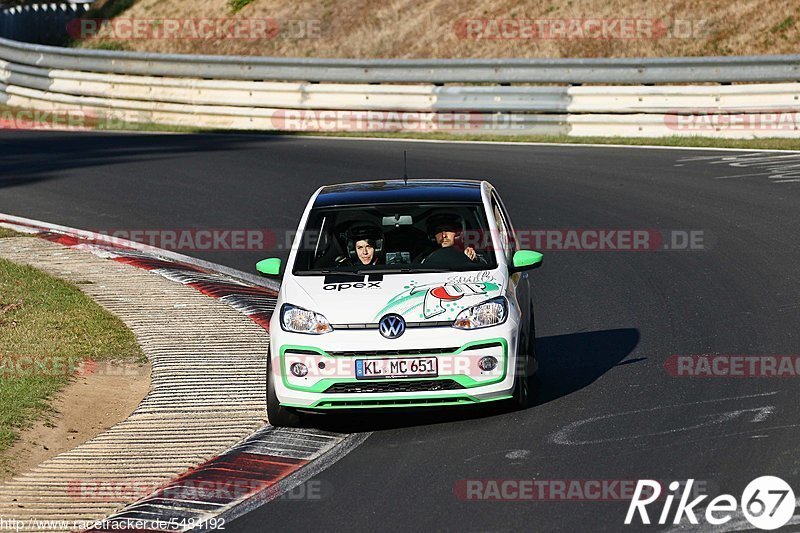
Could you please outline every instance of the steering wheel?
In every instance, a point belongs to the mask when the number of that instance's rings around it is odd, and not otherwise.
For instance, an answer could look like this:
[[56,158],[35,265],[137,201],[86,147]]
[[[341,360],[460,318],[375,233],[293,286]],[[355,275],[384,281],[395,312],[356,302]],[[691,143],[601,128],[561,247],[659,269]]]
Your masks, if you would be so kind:
[[473,262],[461,251],[453,247],[449,247],[445,248],[440,248],[434,251],[421,261],[425,266],[439,267],[464,266],[473,264]]

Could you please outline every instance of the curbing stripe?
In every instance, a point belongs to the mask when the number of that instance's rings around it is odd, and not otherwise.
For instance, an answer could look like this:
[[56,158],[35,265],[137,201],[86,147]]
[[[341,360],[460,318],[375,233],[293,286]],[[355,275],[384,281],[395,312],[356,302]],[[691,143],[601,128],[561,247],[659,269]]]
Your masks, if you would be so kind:
[[[215,517],[229,522],[250,512],[277,498],[312,478],[332,465],[361,444],[369,437],[371,433],[352,434],[342,441],[339,445],[301,469],[281,480],[278,485],[254,494],[231,505]],[[190,531],[208,531],[208,522],[203,522]]]
[[[91,529],[97,532],[112,532],[139,521],[152,523],[167,522],[176,516],[187,525],[192,525],[182,530],[201,529],[213,519],[230,520],[279,496],[320,470],[308,468],[346,439],[344,435],[312,430],[300,430],[280,429],[269,426],[258,431],[225,453],[178,478],[144,499],[109,517],[103,528]],[[305,470],[308,477],[301,478],[295,474]],[[363,443],[363,436],[348,439]]]
[[193,287],[205,295],[218,299],[249,317],[260,326],[269,331],[269,323],[277,295],[277,291],[270,288],[250,285],[230,276],[207,271],[202,267],[160,258],[155,258],[145,252],[134,249],[132,242],[116,240],[112,245],[100,235],[94,236],[85,231],[83,235],[67,235],[54,231],[44,231],[37,236],[73,248],[85,249],[105,256],[116,261],[156,273],[172,281]]
[[[370,434],[346,435],[314,430],[292,430],[265,426],[223,453],[176,477],[146,497],[116,512],[90,531],[117,531],[137,523],[136,531],[180,531],[206,527],[214,519],[230,520],[274,499],[328,467],[364,441]],[[179,348],[160,355],[152,365],[163,373],[176,368],[184,372],[194,369],[200,374],[196,380],[174,379],[165,374],[160,387],[155,387],[130,418],[157,420],[167,414],[173,422],[169,425],[149,423],[142,432],[117,426],[80,447],[58,456],[62,461],[61,474],[80,476],[90,471],[93,479],[117,479],[122,475],[140,474],[137,480],[158,480],[162,477],[143,478],[139,467],[126,464],[124,459],[115,460],[117,450],[108,446],[139,444],[136,455],[141,459],[170,457],[174,462],[198,457],[189,449],[175,451],[172,443],[157,444],[144,436],[149,433],[172,434],[178,439],[194,432],[196,438],[204,436],[204,445],[224,445],[242,424],[252,420],[252,410],[246,405],[231,409],[231,402],[236,400],[230,388],[220,391],[195,389],[210,373],[222,377],[240,373],[235,389],[251,392],[253,387],[263,387],[264,377],[237,371],[228,364],[186,363]],[[84,250],[113,261],[140,268],[219,300],[267,330],[277,294],[277,286],[269,283],[253,283],[249,275],[169,252],[88,232],[0,214],[0,225],[35,234],[43,239],[75,249]],[[52,469],[35,469],[18,478],[26,483],[39,480],[57,491],[40,497],[34,490],[26,500],[28,509],[60,516],[81,517],[96,521],[94,501],[108,504],[102,493],[76,503],[74,497],[83,487],[52,480]],[[219,421],[218,438],[207,439],[207,425],[191,420],[192,413],[226,408],[226,418]],[[190,391],[195,395],[192,403],[177,410],[169,406],[170,398],[184,398],[179,389]],[[203,327],[190,332],[192,338],[203,337]],[[247,349],[242,349],[240,357],[252,356]],[[86,463],[104,457],[100,465]],[[0,501],[6,490],[4,486],[0,491]]]
[[[20,232],[36,234],[42,232],[60,233],[65,240],[71,237],[77,242],[77,237],[99,245],[104,244],[114,248],[145,252],[139,256],[143,259],[165,260],[172,265],[177,263],[185,267],[194,267],[226,275],[253,285],[265,287],[277,292],[281,285],[276,281],[264,278],[224,266],[170,251],[135,242],[108,236],[89,231],[49,223],[23,217],[0,213],[0,224]],[[95,248],[92,253],[99,253],[99,249]]]

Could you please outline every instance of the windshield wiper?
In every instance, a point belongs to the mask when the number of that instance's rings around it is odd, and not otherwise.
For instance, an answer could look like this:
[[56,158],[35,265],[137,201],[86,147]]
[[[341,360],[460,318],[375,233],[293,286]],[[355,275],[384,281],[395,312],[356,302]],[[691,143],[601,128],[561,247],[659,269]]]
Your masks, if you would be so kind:
[[368,269],[346,270],[325,269],[319,270],[301,270],[294,273],[296,275],[331,275],[354,276],[362,276],[368,274],[397,274],[420,273],[443,273],[450,272],[453,270],[442,268],[415,268],[410,267],[406,268],[394,268]]
[[323,269],[321,270],[300,270],[293,273],[296,275],[329,275],[333,274],[340,275],[358,275],[358,272],[350,270],[339,270]]
[[440,273],[449,272],[449,269],[437,268],[412,268],[375,269],[362,269],[355,271],[359,274],[367,274],[374,273],[378,274],[415,273]]

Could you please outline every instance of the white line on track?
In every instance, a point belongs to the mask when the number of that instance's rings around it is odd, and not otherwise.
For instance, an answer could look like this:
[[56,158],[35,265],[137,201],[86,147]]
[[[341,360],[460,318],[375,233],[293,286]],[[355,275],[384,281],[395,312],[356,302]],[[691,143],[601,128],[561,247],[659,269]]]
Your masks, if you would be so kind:
[[574,440],[569,437],[570,433],[582,426],[595,422],[612,418],[667,409],[671,409],[752,398],[757,398],[776,395],[779,391],[772,392],[683,403],[628,411],[593,417],[573,422],[550,436],[549,440],[555,444],[572,446],[629,440],[651,436],[662,435],[695,429],[716,424],[739,416],[750,411],[758,411],[752,422],[761,422],[774,410],[774,406],[765,406],[746,410],[742,409],[723,413],[714,413],[708,416],[715,416],[719,418],[689,426],[681,427],[650,434],[632,435],[623,437],[582,441]]
[[704,162],[711,165],[720,165],[739,168],[748,168],[753,167],[754,170],[763,170],[759,172],[717,176],[713,179],[721,180],[765,176],[773,183],[789,183],[800,182],[800,155],[795,153],[776,155],[772,153],[764,154],[761,150],[746,154],[739,154],[731,156],[709,156],[689,157],[680,159],[678,163],[695,162]]

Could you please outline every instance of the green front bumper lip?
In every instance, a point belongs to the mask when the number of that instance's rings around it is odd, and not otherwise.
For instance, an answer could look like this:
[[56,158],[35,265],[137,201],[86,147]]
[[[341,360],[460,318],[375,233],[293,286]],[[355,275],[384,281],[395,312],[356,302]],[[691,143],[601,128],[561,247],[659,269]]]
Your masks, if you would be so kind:
[[319,410],[354,409],[404,408],[415,407],[429,407],[463,405],[474,405],[510,399],[512,395],[505,395],[483,399],[464,394],[458,396],[432,397],[411,397],[397,398],[384,396],[376,398],[368,398],[361,400],[345,400],[321,399],[311,405],[305,405],[281,403],[281,405],[298,409]]
[[[501,382],[506,378],[508,366],[508,342],[504,337],[478,340],[467,343],[451,353],[443,354],[432,353],[428,354],[399,355],[385,356],[385,358],[432,357],[445,357],[458,355],[474,346],[489,344],[501,344],[503,355],[502,374],[497,378],[485,381],[478,381],[467,375],[448,375],[429,378],[419,378],[418,381],[434,381],[442,379],[451,379],[466,389],[490,385]],[[281,375],[284,387],[297,391],[313,393],[322,393],[334,384],[359,383],[374,383],[383,382],[386,380],[361,380],[354,378],[324,378],[312,386],[308,387],[299,386],[290,384],[286,377],[287,370],[285,360],[286,351],[312,352],[327,358],[343,357],[349,359],[354,359],[359,356],[333,356],[321,349],[312,346],[282,345],[279,352]],[[363,356],[367,357],[379,357],[377,356]]]

